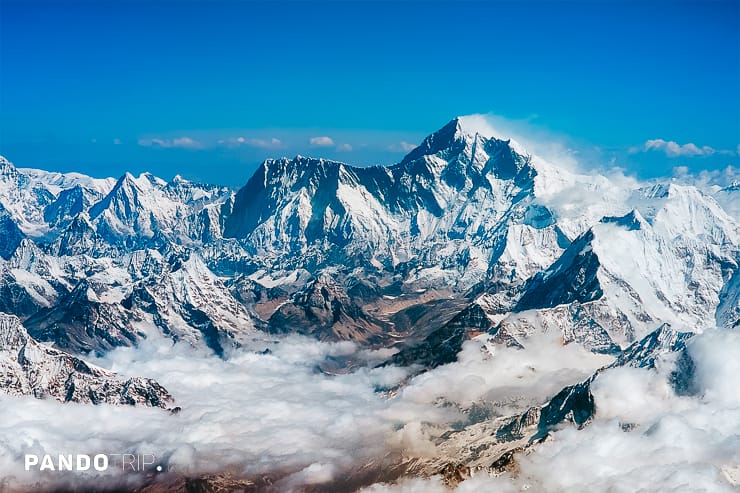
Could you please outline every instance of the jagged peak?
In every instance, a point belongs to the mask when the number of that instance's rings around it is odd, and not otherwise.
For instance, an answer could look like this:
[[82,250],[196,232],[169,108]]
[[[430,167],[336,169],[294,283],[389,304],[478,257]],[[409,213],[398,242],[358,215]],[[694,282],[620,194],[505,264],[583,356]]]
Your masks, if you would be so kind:
[[525,156],[530,154],[522,145],[510,138],[505,137],[502,133],[495,129],[486,115],[474,114],[473,115],[459,116],[453,119],[440,129],[424,139],[420,145],[408,153],[400,163],[403,164],[432,155],[447,151],[456,154],[462,152],[467,148],[471,154],[476,146],[480,149],[484,147],[486,142],[495,141],[505,143],[511,150],[520,155]]
[[648,223],[638,210],[633,208],[626,214],[622,216],[606,216],[600,220],[603,223],[607,223],[616,224],[625,228],[631,231],[634,230],[644,229]]
[[298,154],[292,158],[286,156],[276,159],[267,159],[263,162],[263,166],[275,166],[273,165],[283,166],[291,164],[313,164],[320,165],[343,166],[352,166],[344,162],[320,157],[306,156]]
[[458,119],[453,119],[440,129],[426,137],[421,144],[409,152],[403,159],[401,165],[424,157],[425,156],[435,154],[449,148],[456,148],[459,152],[465,147],[465,136],[468,134],[460,134],[458,130]]
[[167,185],[167,181],[163,180],[152,173],[147,171],[140,174],[136,181],[139,183],[146,183],[156,187],[163,187]]
[[132,187],[142,191],[154,187],[158,187],[160,188],[168,184],[167,182],[149,172],[143,172],[136,178],[132,173],[127,171],[118,179],[111,192],[113,192],[118,189]]
[[28,253],[37,254],[42,254],[41,249],[37,246],[35,242],[29,238],[23,238],[19,243],[14,252],[12,257],[19,257]]
[[357,168],[344,162],[329,159],[309,157],[307,156],[297,155],[293,158],[284,157],[277,159],[266,159],[253,177],[259,176],[261,181],[266,182],[278,177],[282,180],[285,176],[298,178],[314,176],[315,174],[331,176],[338,176],[344,171],[352,172]]
[[15,171],[15,166],[7,159],[4,156],[0,155],[0,173],[4,173],[7,171]]

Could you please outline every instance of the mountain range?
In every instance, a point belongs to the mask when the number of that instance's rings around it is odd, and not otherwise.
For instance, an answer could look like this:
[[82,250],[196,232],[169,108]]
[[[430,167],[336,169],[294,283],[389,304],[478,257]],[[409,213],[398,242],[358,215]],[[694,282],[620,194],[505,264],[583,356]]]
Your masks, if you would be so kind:
[[[134,346],[155,333],[223,356],[273,334],[301,333],[327,341],[351,340],[371,348],[391,348],[394,353],[383,365],[413,366],[419,372],[455,361],[466,339],[483,338],[494,344],[525,348],[529,336],[543,332],[558,334],[563,344],[579,344],[592,352],[614,356],[617,365],[651,366],[650,351],[679,352],[690,335],[715,327],[731,329],[740,325],[740,232],[736,204],[740,202],[740,186],[700,188],[667,180],[617,180],[603,174],[576,171],[533,154],[513,140],[500,138],[476,117],[459,117],[444,125],[395,165],[363,167],[301,156],[265,160],[241,189],[195,183],[178,176],[167,182],[148,173],[101,179],[77,174],[18,168],[0,157],[0,391],[69,400],[167,407],[174,401],[166,389],[144,377],[128,380],[83,361],[121,346]],[[477,425],[479,437],[496,437],[491,454],[468,459],[467,464],[505,465],[505,453],[540,438],[552,424],[567,419],[584,424],[590,415],[588,383],[598,375],[519,415]],[[434,472],[443,463],[406,464],[407,469]],[[460,458],[458,435],[447,446]]]

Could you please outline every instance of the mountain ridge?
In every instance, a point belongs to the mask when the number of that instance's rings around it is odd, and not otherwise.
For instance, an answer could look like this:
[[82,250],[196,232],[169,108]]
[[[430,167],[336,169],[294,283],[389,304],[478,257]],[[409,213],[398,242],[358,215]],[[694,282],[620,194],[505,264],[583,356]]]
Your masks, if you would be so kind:
[[[114,306],[124,303],[132,318],[152,324],[172,336],[171,324],[179,327],[180,337],[220,352],[239,338],[259,326],[271,331],[312,333],[319,318],[329,338],[365,340],[371,332],[376,344],[418,343],[431,333],[424,326],[406,326],[399,341],[393,313],[453,299],[485,313],[486,323],[479,317],[468,329],[456,319],[454,331],[464,339],[485,326],[511,341],[537,330],[559,327],[566,341],[575,340],[592,348],[624,347],[665,321],[687,330],[702,330],[718,320],[730,326],[737,322],[738,225],[713,198],[693,187],[673,184],[640,184],[621,191],[626,201],[608,206],[597,197],[600,188],[617,186],[601,175],[580,175],[530,154],[515,140],[498,138],[486,119],[475,116],[454,118],[392,166],[358,167],[332,160],[299,156],[265,160],[236,194],[225,187],[198,184],[177,176],[168,182],[148,173],[104,179],[18,168],[1,158],[0,197],[5,248],[0,289],[18,300],[18,316],[29,317],[66,298],[83,279],[90,283],[91,303]],[[193,273],[209,286],[200,308],[163,283],[193,256],[202,259]],[[556,206],[553,197],[579,185],[594,195],[594,205],[571,217]],[[623,269],[624,260],[614,243],[625,242],[647,252],[640,261],[653,280]],[[128,270],[123,261],[146,251],[147,269]],[[11,257],[20,248],[33,249],[34,267]],[[309,294],[311,284],[328,274],[332,287]],[[317,317],[313,310],[324,305],[343,314]],[[93,338],[87,350],[108,350],[109,343]],[[356,298],[356,282],[370,286],[369,297]],[[682,288],[673,272],[683,272],[690,285]],[[207,307],[209,297],[229,308]],[[587,332],[568,335],[571,323]]]

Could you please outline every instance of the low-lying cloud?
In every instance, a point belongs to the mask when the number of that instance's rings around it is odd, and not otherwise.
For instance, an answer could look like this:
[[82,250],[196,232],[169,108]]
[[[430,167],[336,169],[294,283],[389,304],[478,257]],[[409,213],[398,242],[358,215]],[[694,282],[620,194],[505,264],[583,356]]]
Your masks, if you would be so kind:
[[[657,369],[617,368],[604,372],[592,386],[596,409],[594,421],[581,431],[567,424],[529,452],[516,455],[518,471],[493,477],[483,472],[459,485],[455,492],[492,491],[508,492],[519,491],[557,492],[572,491],[700,491],[725,492],[736,491],[740,480],[740,392],[736,384],[736,376],[740,368],[736,355],[740,352],[740,333],[713,331],[695,337],[689,344],[689,353],[696,366],[695,381],[697,392],[693,395],[676,395],[668,380],[676,355],[669,355],[659,363]],[[408,480],[392,485],[375,485],[366,489],[364,493],[399,492],[449,492],[438,478]]]
[[[90,473],[35,473],[22,470],[25,453],[154,453],[171,470],[184,475],[227,473],[240,477],[269,477],[278,491],[295,491],[338,482],[355,487],[374,481],[395,481],[381,471],[405,457],[435,457],[439,452],[435,444],[441,433],[468,418],[464,411],[474,404],[488,404],[496,414],[507,415],[544,402],[562,387],[580,381],[610,358],[592,354],[575,344],[562,346],[556,337],[544,335],[529,338],[525,351],[490,345],[479,340],[467,341],[457,361],[409,379],[408,369],[374,366],[388,357],[388,351],[366,351],[351,343],[324,343],[296,336],[255,343],[251,349],[237,349],[223,360],[155,336],[140,347],[116,350],[96,362],[125,374],[143,374],[157,379],[173,393],[183,410],[175,415],[157,409],[67,404],[30,398],[0,397],[4,417],[0,424],[0,474],[8,491],[105,484],[104,480],[133,481],[136,476],[116,476],[114,471],[93,480]],[[455,491],[683,491],[699,485],[706,491],[733,491],[740,478],[740,395],[736,383],[740,333],[713,331],[692,338],[688,351],[695,364],[694,394],[677,396],[669,381],[676,354],[660,358],[655,369],[616,368],[602,373],[592,386],[597,411],[592,422],[581,431],[566,423],[544,442],[516,456],[517,471],[494,477],[482,471],[459,485]],[[440,478],[416,479],[370,485],[365,492],[449,492]],[[353,359],[356,370],[334,376],[320,369],[330,361]]]
[[[156,409],[66,404],[30,398],[0,397],[4,417],[0,425],[0,474],[9,490],[28,491],[29,485],[64,486],[68,480],[96,484],[87,472],[77,476],[23,471],[23,454],[96,453],[154,453],[173,471],[186,475],[227,472],[240,477],[271,477],[280,491],[301,490],[305,485],[331,483],[374,471],[376,481],[384,479],[381,465],[397,463],[404,454],[419,457],[436,455],[434,439],[453,423],[466,419],[461,410],[475,402],[501,401],[501,413],[542,401],[561,386],[578,381],[603,362],[603,356],[596,356],[575,345],[563,347],[555,339],[534,340],[525,352],[504,347],[482,352],[480,341],[467,342],[458,362],[413,378],[397,392],[390,391],[409,378],[408,370],[394,367],[373,368],[388,357],[388,351],[362,351],[353,343],[324,343],[301,337],[293,336],[256,344],[253,350],[237,349],[225,361],[164,339],[153,338],[137,349],[119,349],[96,362],[125,374],[146,375],[156,379],[170,390],[183,410],[175,415]],[[350,358],[360,366],[347,374],[331,375],[319,370],[327,361]],[[121,480],[110,473],[101,479]]]

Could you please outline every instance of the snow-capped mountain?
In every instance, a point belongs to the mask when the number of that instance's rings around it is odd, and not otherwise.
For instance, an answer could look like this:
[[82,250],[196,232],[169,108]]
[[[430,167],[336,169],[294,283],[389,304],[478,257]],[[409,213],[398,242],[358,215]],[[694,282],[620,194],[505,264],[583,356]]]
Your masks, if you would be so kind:
[[172,396],[154,380],[139,377],[124,379],[112,372],[96,366],[56,349],[45,346],[32,339],[17,317],[0,313],[0,392],[15,395],[29,395],[39,398],[49,397],[64,402],[75,402],[97,404],[103,403],[112,404],[141,405],[165,408],[173,402]]
[[367,345],[400,349],[390,363],[437,366],[454,360],[465,339],[482,336],[501,344],[521,347],[532,333],[556,331],[565,343],[577,343],[595,352],[615,355],[667,322],[678,331],[697,332],[714,326],[735,327],[739,318],[738,272],[740,235],[731,202],[732,186],[702,191],[692,186],[624,180],[617,182],[597,173],[580,173],[527,152],[519,143],[499,136],[477,117],[459,117],[425,139],[400,162],[391,166],[361,167],[303,156],[266,160],[239,191],[191,182],[177,176],[169,182],[147,173],[103,179],[17,168],[3,158],[0,162],[0,310],[20,317],[33,337],[77,354],[101,353],[121,345],[135,345],[153,331],[222,354],[263,330],[274,333],[298,332],[327,340],[354,340]]
[[[680,397],[694,392],[694,364],[686,344],[697,333],[714,328],[733,329],[740,323],[740,232],[736,208],[737,188],[612,178],[595,172],[580,172],[527,151],[523,145],[499,135],[477,116],[452,119],[395,165],[363,167],[303,156],[266,160],[240,190],[191,182],[176,175],[170,182],[146,173],[104,179],[18,168],[0,158],[0,392],[92,404],[132,404],[167,408],[174,402],[168,391],[145,375],[128,379],[84,361],[89,356],[106,363],[130,351],[113,349],[140,345],[147,339],[164,340],[161,357],[178,341],[213,359],[192,364],[224,364],[230,374],[242,358],[271,358],[283,335],[300,334],[324,341],[354,341],[329,345],[332,354],[308,369],[323,378],[364,366],[370,376],[404,373],[402,383],[373,383],[376,394],[417,406],[413,393],[424,394],[424,377],[441,378],[482,362],[470,359],[470,349],[484,361],[496,361],[497,351],[516,359],[546,351],[578,356],[573,365],[542,370],[537,364],[504,382],[499,400],[451,401],[434,396],[433,412],[460,414],[453,423],[420,425],[424,451],[411,447],[359,467],[361,478],[350,475],[347,485],[376,480],[373,472],[392,464],[390,476],[439,474],[452,485],[479,469],[496,475],[517,467],[514,457],[535,447],[567,422],[580,428],[599,418],[594,400],[606,372],[623,367],[668,369],[670,385]],[[473,371],[456,390],[474,393],[480,377]],[[537,384],[530,393],[511,385],[521,377]],[[159,374],[177,399],[177,382]],[[343,356],[348,347],[361,347],[363,355]],[[202,484],[219,484],[224,477],[217,475]]]
[[442,284],[461,292],[488,280],[492,270],[500,283],[521,280],[552,262],[562,249],[565,238],[554,223],[551,212],[534,202],[534,178],[537,173],[529,156],[517,153],[507,141],[481,135],[463,119],[456,119],[426,139],[399,164],[388,167],[359,168],[336,162],[298,156],[293,159],[267,160],[236,196],[233,211],[227,220],[224,235],[241,239],[250,252],[262,258],[266,265],[274,265],[277,259],[284,270],[303,268],[314,270],[328,264],[368,268],[382,273],[406,271],[405,280],[419,288]]

